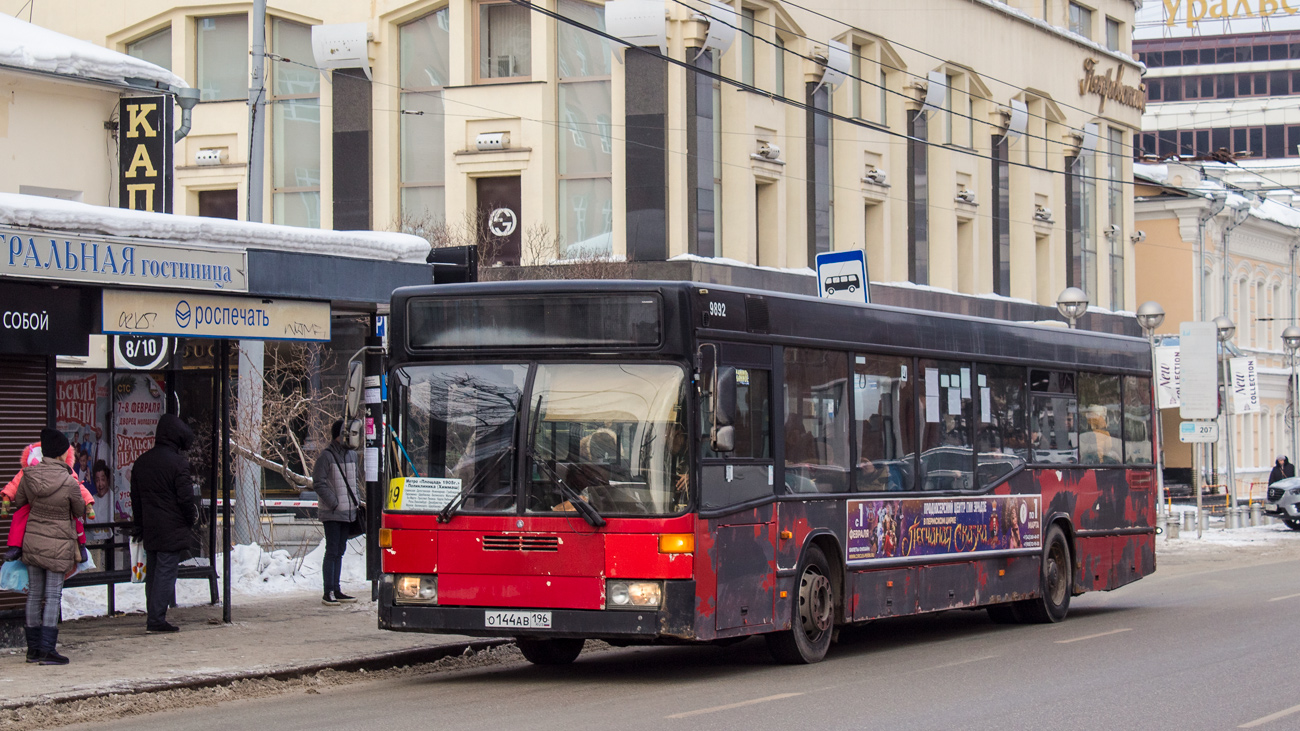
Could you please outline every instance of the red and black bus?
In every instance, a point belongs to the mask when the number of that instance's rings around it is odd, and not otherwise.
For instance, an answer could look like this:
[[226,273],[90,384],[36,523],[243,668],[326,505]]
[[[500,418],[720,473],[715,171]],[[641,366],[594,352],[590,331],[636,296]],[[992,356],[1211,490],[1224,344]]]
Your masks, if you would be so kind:
[[983,606],[997,622],[1055,622],[1065,618],[1072,594],[1119,587],[1154,571],[1155,490],[1149,344],[1137,338],[683,282],[547,281],[408,287],[393,293],[390,336],[389,489],[381,534],[380,627],[392,630],[514,637],[527,659],[544,665],[572,662],[588,637],[618,645],[720,642],[762,633],[779,661],[814,662],[825,656],[836,626],[917,613]]

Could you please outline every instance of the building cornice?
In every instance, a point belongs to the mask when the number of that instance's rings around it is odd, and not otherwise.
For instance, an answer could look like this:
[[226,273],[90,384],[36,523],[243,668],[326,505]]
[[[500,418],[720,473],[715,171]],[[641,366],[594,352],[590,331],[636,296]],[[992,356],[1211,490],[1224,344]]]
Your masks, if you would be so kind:
[[[1140,73],[1145,72],[1145,66],[1129,55],[1108,49],[1096,42],[1065,29],[1054,26],[1041,19],[1029,15],[998,0],[968,0],[972,2],[1013,18],[1023,23],[1073,43],[1097,54],[1105,56],[1122,63],[1127,64]],[[1141,8],[1141,0],[1131,0],[1137,8]]]

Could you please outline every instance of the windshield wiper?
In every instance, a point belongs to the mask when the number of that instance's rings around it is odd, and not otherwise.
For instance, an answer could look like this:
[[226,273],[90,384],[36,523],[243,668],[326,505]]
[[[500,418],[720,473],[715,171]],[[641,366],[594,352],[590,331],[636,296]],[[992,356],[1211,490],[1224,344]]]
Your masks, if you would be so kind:
[[575,511],[579,513],[584,520],[594,527],[604,527],[607,523],[597,510],[582,498],[579,493],[565,483],[534,448],[530,446],[527,453],[536,465],[547,473],[553,483],[557,486],[573,507]]
[[573,507],[583,518],[587,522],[594,527],[604,527],[606,522],[596,509],[582,499],[578,492],[566,484],[546,462],[537,451],[534,440],[536,433],[536,426],[539,416],[542,396],[539,395],[530,417],[529,431],[525,436],[526,454],[537,466],[548,474],[551,480],[561,491]]
[[487,466],[480,470],[471,483],[438,513],[438,523],[448,523],[462,504],[478,489],[485,480],[486,475],[492,474],[493,470],[500,464],[505,457],[514,453],[514,447],[512,446],[501,451]]

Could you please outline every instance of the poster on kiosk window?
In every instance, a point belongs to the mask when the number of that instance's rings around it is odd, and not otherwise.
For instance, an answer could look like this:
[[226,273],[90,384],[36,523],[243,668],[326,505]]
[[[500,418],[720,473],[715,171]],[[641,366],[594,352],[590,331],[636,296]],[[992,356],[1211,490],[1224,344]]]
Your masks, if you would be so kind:
[[100,490],[94,483],[92,472],[96,462],[101,460],[111,467],[114,461],[110,446],[109,425],[111,404],[108,375],[104,373],[58,373],[56,385],[56,428],[67,436],[75,454],[75,467],[78,478],[96,497],[96,518],[90,523],[104,523],[113,521],[112,478],[103,487],[104,494],[100,496]]
[[116,398],[113,412],[114,460],[110,466],[114,476],[114,519],[118,521],[132,520],[132,509],[129,489],[132,468],[139,456],[154,446],[154,438],[158,422],[165,409],[165,390],[162,376],[151,374],[120,374],[115,376],[112,386]]

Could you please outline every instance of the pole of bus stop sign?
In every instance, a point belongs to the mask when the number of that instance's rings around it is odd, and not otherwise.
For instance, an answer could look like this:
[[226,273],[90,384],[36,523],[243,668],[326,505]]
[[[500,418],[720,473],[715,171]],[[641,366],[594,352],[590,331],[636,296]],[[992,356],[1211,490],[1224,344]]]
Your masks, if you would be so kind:
[[367,522],[365,539],[366,543],[366,578],[371,582],[372,600],[377,600],[380,569],[380,552],[378,546],[378,533],[381,522],[385,494],[379,477],[383,474],[384,442],[383,374],[384,370],[383,339],[375,334],[378,318],[372,315],[370,325],[371,335],[367,337],[365,343],[367,347],[364,357],[364,394],[380,394],[380,398],[365,397],[365,446],[363,463],[366,477]]
[[228,624],[232,622],[231,604],[231,516],[230,503],[232,465],[230,451],[231,428],[230,419],[230,390],[229,341],[223,339],[220,344],[220,359],[219,374],[222,395],[220,421],[221,448],[222,506],[222,536],[223,622]]

